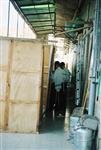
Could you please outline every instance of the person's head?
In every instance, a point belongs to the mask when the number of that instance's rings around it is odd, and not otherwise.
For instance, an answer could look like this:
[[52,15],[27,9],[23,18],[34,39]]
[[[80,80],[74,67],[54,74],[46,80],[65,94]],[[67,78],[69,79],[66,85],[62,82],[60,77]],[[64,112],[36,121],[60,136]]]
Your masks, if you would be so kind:
[[58,61],[56,61],[55,64],[54,69],[55,67],[55,70],[60,66],[60,62]]
[[61,69],[64,69],[65,68],[65,64],[66,63],[62,62],[60,64]]

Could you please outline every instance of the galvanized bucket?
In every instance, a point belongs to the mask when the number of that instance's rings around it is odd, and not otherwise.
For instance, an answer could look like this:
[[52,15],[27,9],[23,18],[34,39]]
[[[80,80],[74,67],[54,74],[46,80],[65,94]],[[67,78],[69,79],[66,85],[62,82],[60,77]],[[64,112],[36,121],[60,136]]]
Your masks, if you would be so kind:
[[92,130],[81,126],[82,127],[78,127],[80,128],[76,129],[75,135],[74,133],[74,140],[75,150],[91,150],[92,144]]

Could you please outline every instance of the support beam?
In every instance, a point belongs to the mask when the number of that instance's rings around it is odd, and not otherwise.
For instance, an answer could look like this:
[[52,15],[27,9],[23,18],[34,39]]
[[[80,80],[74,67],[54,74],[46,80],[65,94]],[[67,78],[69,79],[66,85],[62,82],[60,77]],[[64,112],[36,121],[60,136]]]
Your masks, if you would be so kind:
[[36,3],[32,2],[34,3],[30,4],[19,5],[21,8],[33,6],[38,6],[45,5],[49,6],[47,5],[56,5],[53,3],[49,3],[51,2],[45,3],[38,3],[40,4]]
[[38,28],[43,27],[54,26],[54,25],[49,24],[51,25],[42,25],[36,26],[32,25],[33,28],[37,28],[40,27]]
[[47,31],[52,31],[52,29],[45,29],[43,30],[36,30],[37,34],[38,32]]
[[[34,20],[36,21],[32,20],[34,21],[30,21],[30,23],[34,23],[39,22],[37,23],[44,22],[51,22],[51,20]],[[52,21],[54,21],[53,19]]]
[[25,14],[23,15],[28,16],[39,15],[44,15],[49,14],[49,15],[55,12],[43,12],[41,13],[33,13]]

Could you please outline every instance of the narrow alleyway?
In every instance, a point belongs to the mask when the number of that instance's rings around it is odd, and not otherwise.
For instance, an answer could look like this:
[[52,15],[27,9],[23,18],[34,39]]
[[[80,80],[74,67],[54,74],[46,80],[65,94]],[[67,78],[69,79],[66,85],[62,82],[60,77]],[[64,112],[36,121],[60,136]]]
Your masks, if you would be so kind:
[[52,118],[52,114],[48,114],[50,115],[48,117],[43,119],[42,128],[41,126],[40,134],[26,134],[6,133],[2,133],[0,134],[0,138],[2,138],[2,140],[0,140],[2,144],[1,149],[4,150],[16,150],[14,149],[21,150],[55,150],[73,150],[73,146],[74,146],[71,142],[67,140],[67,133],[69,126],[69,115],[68,110],[67,110],[65,118],[54,118],[54,112]]
[[54,109],[52,112],[48,112],[47,116],[43,116],[43,118],[40,129],[40,133],[38,134],[28,134],[10,133],[0,133],[1,143],[1,149],[4,150],[16,150],[14,149],[21,150],[57,150],[74,150],[74,146],[72,142],[67,140],[67,135],[69,128],[69,119],[71,111],[71,105],[70,101],[72,100],[68,100],[66,112],[65,117],[56,117],[54,111]]

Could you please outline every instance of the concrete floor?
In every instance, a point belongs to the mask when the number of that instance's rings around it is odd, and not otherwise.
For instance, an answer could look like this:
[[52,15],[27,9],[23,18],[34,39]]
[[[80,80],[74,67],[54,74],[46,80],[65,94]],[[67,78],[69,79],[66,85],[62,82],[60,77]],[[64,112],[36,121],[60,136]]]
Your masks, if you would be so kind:
[[54,112],[50,114],[49,115],[48,117],[44,117],[42,124],[42,126],[40,130],[40,134],[27,134],[9,133],[2,133],[0,134],[1,148],[0,150],[72,150],[74,149],[73,145],[74,146],[71,142],[67,140],[67,133],[69,125],[69,114],[70,113],[66,112],[66,117],[64,118],[61,117],[59,118],[54,117]]

